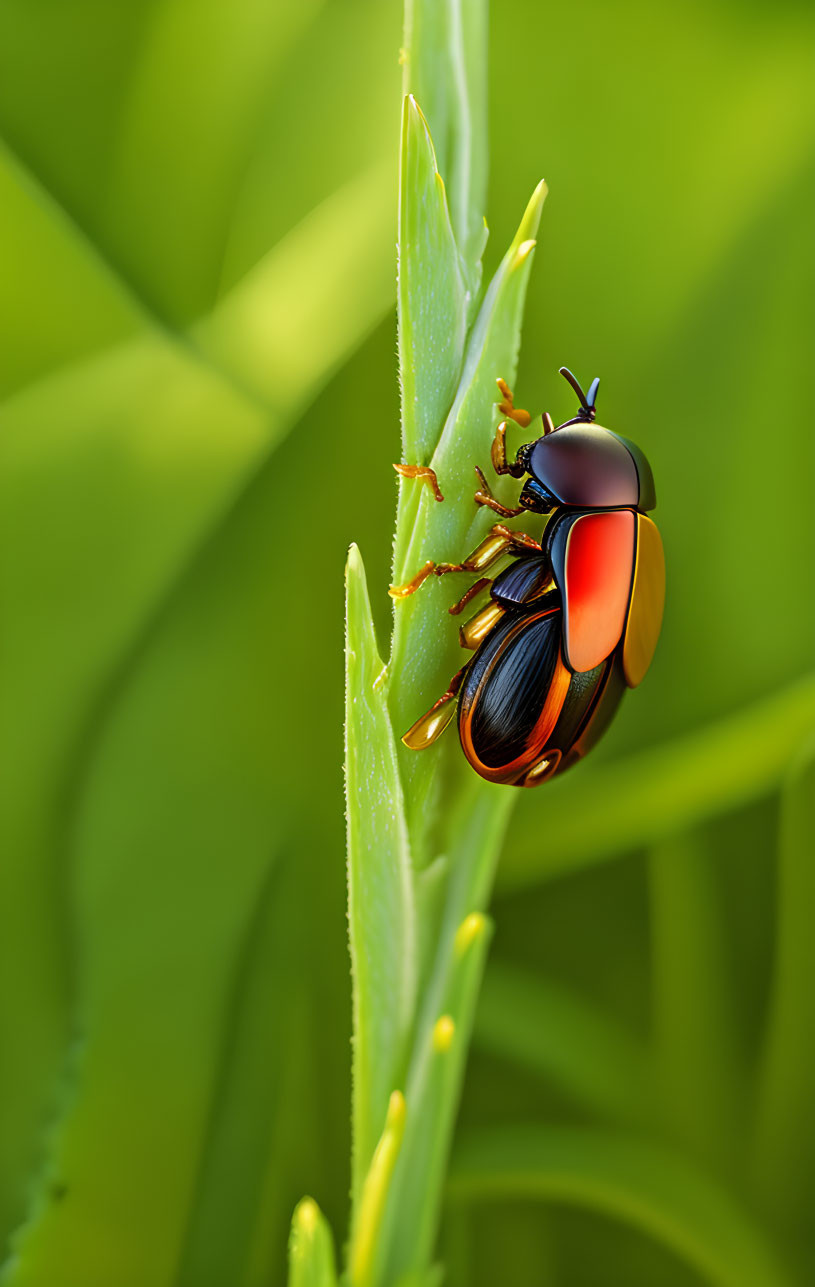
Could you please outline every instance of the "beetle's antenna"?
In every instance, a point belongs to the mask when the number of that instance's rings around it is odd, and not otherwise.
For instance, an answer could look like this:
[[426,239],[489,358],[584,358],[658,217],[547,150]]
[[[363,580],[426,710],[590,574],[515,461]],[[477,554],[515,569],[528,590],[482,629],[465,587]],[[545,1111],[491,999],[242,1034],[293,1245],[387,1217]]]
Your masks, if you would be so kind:
[[544,436],[554,431],[555,427],[551,416],[547,411],[542,416]]
[[577,395],[582,407],[587,408],[586,397],[579,382],[569,369],[565,367],[560,367],[559,372],[569,383]]
[[576,378],[568,368],[560,367],[559,372],[571,386],[577,395],[581,404],[576,421],[593,421],[595,417],[595,403],[599,386],[599,378],[593,379],[588,395],[584,394],[581,386]]

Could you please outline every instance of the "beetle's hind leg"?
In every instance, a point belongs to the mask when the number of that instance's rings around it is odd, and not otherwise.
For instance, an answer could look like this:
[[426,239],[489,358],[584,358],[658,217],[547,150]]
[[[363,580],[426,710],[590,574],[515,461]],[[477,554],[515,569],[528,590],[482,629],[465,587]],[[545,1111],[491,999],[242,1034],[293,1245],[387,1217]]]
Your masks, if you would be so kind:
[[411,727],[401,738],[404,745],[413,750],[421,750],[433,744],[442,734],[454,716],[457,704],[457,696],[468,666],[464,666],[453,677],[446,691]]
[[435,470],[429,466],[413,465],[394,463],[393,468],[402,476],[409,479],[417,479],[421,482],[426,482],[432,491],[437,502],[443,502],[444,498],[441,492]]
[[488,586],[492,584],[491,578],[482,577],[466,590],[459,600],[453,605],[448,610],[451,615],[459,615],[467,604],[477,595]]

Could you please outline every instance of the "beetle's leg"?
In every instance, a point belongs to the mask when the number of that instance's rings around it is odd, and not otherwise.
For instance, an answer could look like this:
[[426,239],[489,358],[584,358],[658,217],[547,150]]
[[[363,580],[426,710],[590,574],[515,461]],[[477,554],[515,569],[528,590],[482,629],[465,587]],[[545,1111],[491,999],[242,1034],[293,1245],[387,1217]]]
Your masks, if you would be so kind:
[[393,467],[399,474],[406,478],[419,480],[428,484],[438,502],[442,502],[444,498],[440,489],[435,471],[430,466],[410,465],[394,463]]
[[483,471],[478,466],[474,466],[481,485],[474,495],[475,502],[480,506],[486,506],[503,517],[516,517],[524,511],[523,505],[513,508],[506,507],[494,497]]
[[515,408],[513,394],[506,382],[498,377],[497,384],[503,400],[498,404],[500,412],[508,418],[515,420],[521,427],[526,428],[531,422],[531,414],[525,410]]
[[455,712],[457,695],[464,677],[467,667],[465,666],[453,677],[446,691],[414,725],[402,736],[401,740],[409,749],[418,750],[424,749],[434,743],[451,721]]
[[419,571],[407,582],[399,586],[390,586],[388,593],[393,599],[400,599],[408,597],[417,591],[424,582],[436,569],[436,565],[432,560],[428,560]]
[[459,639],[462,647],[473,650],[477,648],[486,636],[506,612],[506,608],[496,600],[491,601],[459,628]]
[[524,533],[510,530],[502,524],[494,524],[487,536],[463,562],[458,564],[446,563],[437,564],[434,569],[435,575],[440,576],[457,571],[480,572],[485,570],[511,549],[540,552],[540,544]]
[[492,583],[490,578],[484,577],[475,582],[462,596],[458,602],[449,608],[450,615],[459,615],[468,602],[489,585]]
[[495,524],[489,534],[462,563],[435,563],[429,559],[415,576],[402,585],[389,587],[389,594],[396,599],[403,599],[413,594],[431,574],[442,576],[452,572],[480,572],[485,570],[511,549],[521,552],[541,552],[540,544],[524,533],[510,530],[501,524]]
[[491,533],[504,538],[508,542],[508,547],[521,551],[540,553],[542,549],[541,543],[522,531],[508,529],[502,524],[496,524],[491,528]]
[[507,428],[507,420],[500,423],[496,431],[491,448],[491,459],[495,472],[500,475],[508,474],[516,478],[521,478],[525,472],[524,467],[516,461],[512,464],[507,462],[505,437]]

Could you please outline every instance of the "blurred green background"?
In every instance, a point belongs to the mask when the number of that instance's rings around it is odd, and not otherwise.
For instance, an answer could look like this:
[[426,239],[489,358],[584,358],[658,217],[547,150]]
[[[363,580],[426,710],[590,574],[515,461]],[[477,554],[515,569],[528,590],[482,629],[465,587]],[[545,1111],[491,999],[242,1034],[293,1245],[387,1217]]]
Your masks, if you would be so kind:
[[[342,568],[350,539],[361,544],[383,633],[399,443],[393,298],[401,8],[395,0],[125,0],[2,0],[0,10],[0,390],[2,841],[0,951],[0,1222],[9,1283],[40,1287],[255,1287],[282,1282],[291,1208],[308,1191],[343,1231],[349,1179],[349,1015],[342,786]],[[812,9],[799,3],[544,4],[506,0],[492,7],[488,272],[539,176],[550,183],[529,296],[517,402],[564,417],[572,405],[556,367],[602,377],[600,420],[642,444],[654,464],[670,579],[665,631],[651,675],[577,774],[520,799],[499,878],[496,933],[461,1114],[460,1156],[486,1138],[498,1150],[516,1122],[626,1131],[688,1177],[677,1206],[716,1185],[772,1243],[796,1284],[815,1280],[810,1204],[815,1171],[815,979],[813,834],[815,455],[809,392],[814,325]],[[683,1287],[719,1279],[676,1254],[676,1241],[631,1203],[601,1196],[548,1200],[523,1178],[474,1190],[455,1178],[442,1240],[451,1285]]]

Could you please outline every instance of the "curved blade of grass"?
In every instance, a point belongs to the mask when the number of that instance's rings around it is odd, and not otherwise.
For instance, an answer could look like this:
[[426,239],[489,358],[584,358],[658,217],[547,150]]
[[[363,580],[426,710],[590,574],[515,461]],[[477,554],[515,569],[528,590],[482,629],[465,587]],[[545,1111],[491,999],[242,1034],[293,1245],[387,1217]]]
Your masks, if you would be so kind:
[[718,903],[713,855],[698,832],[666,839],[653,846],[648,857],[648,874],[656,1083],[662,1095],[665,1125],[713,1170],[720,1172],[729,1159],[738,1156],[739,1110],[743,1108],[743,1082],[739,1067],[725,935],[721,932],[724,909]]
[[[251,151],[266,93],[297,37],[319,11],[321,0],[309,0],[277,10],[250,0],[237,0],[225,8],[218,0],[200,0],[193,26],[185,0],[168,0],[150,10],[134,52],[117,119],[117,144],[107,182],[106,213],[120,257],[167,317],[180,325],[209,307],[214,296],[230,213]],[[178,67],[184,66],[184,93],[179,92]]]
[[811,1228],[810,1197],[815,1174],[812,1146],[815,1129],[812,1087],[815,1074],[815,936],[811,925],[815,898],[815,743],[810,742],[794,763],[784,785],[778,855],[778,897],[774,976],[759,1088],[755,1149],[756,1186],[781,1226],[786,1232],[807,1237]]
[[[3,307],[0,311],[0,396],[5,397],[55,366],[75,362],[99,349],[122,342],[141,331],[144,321],[139,303],[91,250],[57,206],[50,201],[4,143],[0,141],[0,275]],[[82,309],[76,309],[77,298],[83,301]]]
[[669,1150],[629,1137],[599,1129],[531,1125],[469,1132],[458,1143],[452,1162],[450,1192],[456,1199],[539,1199],[590,1208],[624,1221],[668,1247],[698,1271],[710,1287],[789,1287],[790,1281],[778,1257],[754,1221],[715,1181]]
[[599,1008],[564,985],[492,959],[485,976],[475,1020],[474,1043],[496,1057],[512,1061],[558,1086],[570,1099],[593,1112],[627,1122],[651,1118],[653,1110],[653,1090],[651,1062],[646,1048]]
[[393,300],[390,169],[378,166],[354,178],[315,208],[257,263],[206,316],[192,326],[189,335],[207,357],[288,424],[303,407],[304,390],[312,398],[337,366],[383,316]]
[[[595,769],[588,763],[577,776],[569,775],[551,785],[547,799],[545,843],[541,841],[539,819],[531,806],[522,805],[499,874],[499,887],[504,890],[518,889],[594,863],[604,862],[770,793],[781,779],[794,750],[815,724],[815,678],[807,676],[785,689],[715,723],[667,743]],[[584,808],[585,799],[592,799],[592,809]]]
[[[64,894],[53,872],[60,867],[67,776],[81,776],[85,739],[113,680],[119,680],[188,567],[268,452],[328,375],[341,354],[354,346],[378,317],[387,291],[353,294],[351,304],[343,274],[319,274],[299,342],[310,354],[278,392],[276,414],[243,393],[183,341],[159,328],[47,195],[15,171],[20,218],[33,205],[31,256],[41,244],[45,262],[65,261],[70,280],[99,315],[98,327],[83,343],[115,339],[122,320],[137,328],[135,337],[29,384],[6,402],[0,468],[4,545],[16,553],[3,567],[0,596],[7,625],[4,636],[2,755],[6,788],[0,820],[5,860],[0,941],[5,962],[0,989],[0,1031],[7,1054],[0,1072],[0,1119],[4,1144],[0,1166],[0,1232],[20,1220],[51,1084],[65,1046],[68,1009]],[[296,270],[293,279],[276,272],[276,306],[292,317],[302,269],[320,255],[320,244],[301,229],[274,251]],[[345,263],[353,265],[371,226],[357,227],[359,192],[336,227],[343,234]],[[312,316],[321,312],[333,320],[318,344]],[[31,355],[32,371],[44,359],[58,361],[54,350]],[[20,1024],[20,1013],[37,1013],[38,1025]],[[58,329],[46,341],[61,346],[66,339]],[[70,347],[58,349],[61,360],[70,357]]]
[[324,1217],[313,1199],[306,1197],[298,1205],[293,1215],[289,1251],[289,1268],[288,1287],[336,1287],[337,1281],[332,1234]]
[[413,1014],[416,980],[415,921],[410,850],[393,736],[380,677],[384,667],[378,655],[363,565],[358,549],[352,545],[347,565],[346,666],[346,793],[347,801],[349,933],[354,986],[353,1117],[354,1150],[352,1190],[355,1206],[361,1198],[362,1184],[384,1124],[390,1094],[399,1081]]

